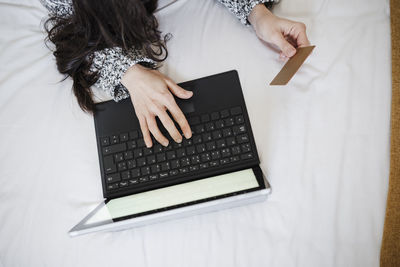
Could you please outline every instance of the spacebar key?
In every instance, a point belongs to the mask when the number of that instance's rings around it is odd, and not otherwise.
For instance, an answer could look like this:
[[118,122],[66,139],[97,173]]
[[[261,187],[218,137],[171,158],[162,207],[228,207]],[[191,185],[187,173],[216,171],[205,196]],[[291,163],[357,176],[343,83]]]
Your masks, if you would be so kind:
[[108,146],[103,148],[103,155],[113,154],[115,153],[122,152],[126,150],[126,144],[124,143],[120,144],[119,144]]

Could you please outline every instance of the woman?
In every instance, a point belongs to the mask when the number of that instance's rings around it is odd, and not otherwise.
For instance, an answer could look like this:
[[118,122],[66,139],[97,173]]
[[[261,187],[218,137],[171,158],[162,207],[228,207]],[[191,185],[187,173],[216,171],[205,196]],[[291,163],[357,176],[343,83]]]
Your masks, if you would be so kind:
[[[167,37],[161,37],[157,21],[154,15],[157,5],[157,0],[40,0],[50,13],[50,17],[46,24],[49,39],[55,46],[54,55],[56,59],[58,70],[73,79],[73,90],[80,106],[85,111],[91,112],[95,109],[90,88],[93,85],[107,92],[117,101],[130,96],[138,118],[145,143],[147,147],[152,147],[151,133],[160,144],[167,146],[169,141],[159,130],[155,119],[157,116],[174,141],[181,143],[182,136],[167,113],[167,109],[181,129],[185,138],[191,138],[191,129],[184,115],[174,100],[172,93],[180,98],[186,99],[192,97],[192,92],[185,90],[177,85],[169,78],[157,71],[157,64],[163,61],[168,55],[165,45]],[[251,24],[260,39],[277,46],[281,51],[279,55],[283,58],[292,57],[296,52],[295,47],[309,45],[304,24],[284,19],[274,15],[263,5],[274,0],[218,0],[230,10],[244,24]]]

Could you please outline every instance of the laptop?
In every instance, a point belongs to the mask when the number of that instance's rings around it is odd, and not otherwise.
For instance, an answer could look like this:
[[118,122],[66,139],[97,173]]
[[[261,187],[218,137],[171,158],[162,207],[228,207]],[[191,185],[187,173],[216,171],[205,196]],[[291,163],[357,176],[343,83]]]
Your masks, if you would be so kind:
[[183,88],[194,92],[192,98],[185,100],[175,99],[187,118],[193,133],[190,139],[184,139],[180,144],[172,140],[163,126],[159,122],[159,128],[170,141],[168,147],[163,147],[154,140],[151,149],[145,146],[140,129],[130,98],[117,103],[111,100],[97,104],[94,117],[104,201],[68,232],[71,236],[75,236],[92,232],[124,229],[191,215],[223,209],[264,200],[270,192],[270,186],[259,165],[259,159],[237,71],[234,70],[178,84]]

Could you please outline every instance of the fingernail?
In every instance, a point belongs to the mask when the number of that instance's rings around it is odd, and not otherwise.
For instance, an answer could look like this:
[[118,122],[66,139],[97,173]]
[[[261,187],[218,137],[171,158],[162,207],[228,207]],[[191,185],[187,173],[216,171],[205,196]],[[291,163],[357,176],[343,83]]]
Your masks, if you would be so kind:
[[164,147],[168,146],[169,142],[170,141],[164,141],[163,144],[163,146],[166,146]]
[[182,138],[180,138],[176,140],[177,143],[181,143],[182,142]]

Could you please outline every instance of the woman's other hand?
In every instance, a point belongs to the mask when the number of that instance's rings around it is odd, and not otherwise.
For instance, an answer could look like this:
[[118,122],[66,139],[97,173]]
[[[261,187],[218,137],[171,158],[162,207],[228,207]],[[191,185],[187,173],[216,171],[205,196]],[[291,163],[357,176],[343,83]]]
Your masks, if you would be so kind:
[[152,147],[151,133],[158,142],[164,146],[168,145],[169,141],[161,132],[156,123],[157,116],[172,138],[172,139],[179,143],[182,142],[182,137],[175,125],[171,117],[168,115],[167,110],[169,111],[173,118],[179,125],[186,139],[191,138],[192,134],[190,127],[183,113],[175,101],[172,93],[179,98],[186,99],[190,98],[194,94],[190,91],[184,90],[167,77],[156,70],[149,69],[137,64],[127,70],[123,77],[121,82],[129,91],[134,108],[139,121],[144,140],[147,147]]
[[263,41],[274,44],[281,50],[280,56],[282,59],[292,57],[296,52],[296,47],[308,46],[310,43],[306,34],[306,27],[304,23],[284,19],[274,15],[262,4],[258,4],[252,10],[248,18],[249,21],[252,25],[258,37]]

